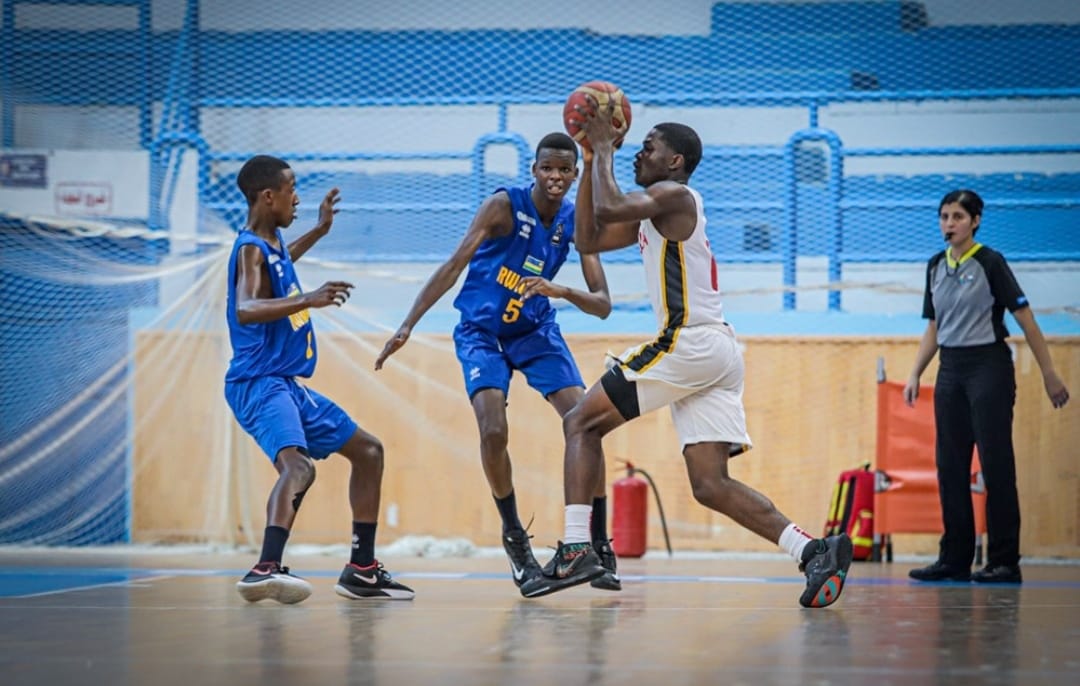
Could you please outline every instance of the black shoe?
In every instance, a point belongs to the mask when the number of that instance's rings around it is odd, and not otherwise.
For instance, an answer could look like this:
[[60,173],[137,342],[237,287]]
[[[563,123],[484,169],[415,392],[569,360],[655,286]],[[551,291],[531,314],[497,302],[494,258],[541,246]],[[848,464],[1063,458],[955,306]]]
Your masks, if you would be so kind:
[[814,540],[804,551],[804,560],[800,566],[807,579],[807,585],[799,600],[801,606],[809,608],[822,608],[831,605],[840,597],[853,556],[853,546],[850,538],[845,534]]
[[531,550],[530,537],[525,530],[503,531],[502,538],[504,549],[509,559],[513,581],[520,588],[530,579],[541,576],[542,571]]
[[345,566],[335,587],[335,592],[340,596],[353,599],[380,598],[390,599],[411,600],[415,594],[412,589],[394,580],[380,562],[376,561],[370,565],[363,568],[351,562]]
[[309,597],[313,589],[307,581],[290,573],[288,568],[276,562],[259,562],[236,586],[241,596],[249,602],[256,602],[265,599],[271,599],[286,604],[298,603]]
[[596,552],[605,571],[603,575],[591,581],[590,585],[595,588],[613,591],[621,591],[621,580],[617,572],[617,559],[609,540],[594,540],[592,544],[595,552]]
[[998,565],[994,566],[988,565],[986,567],[971,574],[971,580],[978,583],[999,583],[1018,584],[1022,583],[1022,578],[1021,571],[1018,565]]
[[554,557],[544,568],[544,573],[525,582],[520,589],[524,597],[538,597],[591,581],[605,574],[606,571],[591,544],[587,542],[565,544],[560,541]]
[[914,569],[909,572],[909,577],[919,581],[953,581],[964,582],[969,581],[972,577],[969,569],[960,569],[948,566],[939,560],[928,566],[923,568]]

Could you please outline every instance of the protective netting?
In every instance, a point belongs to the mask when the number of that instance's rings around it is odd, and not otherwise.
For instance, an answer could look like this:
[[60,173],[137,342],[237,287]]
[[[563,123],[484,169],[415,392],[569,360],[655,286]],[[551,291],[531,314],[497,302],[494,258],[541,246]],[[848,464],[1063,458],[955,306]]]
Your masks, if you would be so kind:
[[[527,182],[534,146],[544,134],[561,129],[561,102],[579,82],[600,78],[620,84],[633,104],[634,126],[615,163],[620,185],[632,189],[631,156],[651,125],[671,119],[691,124],[703,138],[706,154],[691,182],[705,197],[710,242],[723,268],[726,309],[743,333],[918,334],[924,262],[941,244],[936,224],[937,201],[950,189],[972,187],[988,202],[980,239],[1006,254],[1040,316],[1062,315],[1058,331],[1075,332],[1080,282],[1080,59],[1080,6],[1070,0],[775,2],[596,3],[559,9],[522,2],[307,3],[155,0],[46,3],[4,0],[0,45],[0,209],[0,296],[5,314],[0,469],[0,542],[80,543],[124,540],[130,533],[140,450],[168,454],[167,446],[138,443],[154,422],[191,429],[193,419],[174,416],[177,401],[191,375],[220,381],[224,252],[247,214],[234,177],[242,162],[257,152],[282,156],[296,169],[302,202],[297,233],[313,223],[321,195],[336,185],[344,198],[333,233],[312,251],[305,286],[345,274],[373,294],[322,326],[347,336],[394,328],[425,278],[457,246],[479,201],[499,185]],[[618,312],[607,326],[567,312],[567,331],[652,333],[633,249],[604,256]],[[211,483],[220,504],[195,531],[161,525],[166,537],[234,539],[235,510],[252,509],[226,495],[242,473]],[[209,451],[236,444],[228,419],[209,413],[196,419]],[[448,332],[454,317],[445,299],[427,321],[431,332]],[[220,388],[212,387],[204,400],[220,410]],[[439,393],[464,404],[451,381]],[[581,281],[574,261],[564,269],[568,281]],[[373,384],[366,371],[354,371],[356,384]],[[369,341],[349,354],[371,354]]]

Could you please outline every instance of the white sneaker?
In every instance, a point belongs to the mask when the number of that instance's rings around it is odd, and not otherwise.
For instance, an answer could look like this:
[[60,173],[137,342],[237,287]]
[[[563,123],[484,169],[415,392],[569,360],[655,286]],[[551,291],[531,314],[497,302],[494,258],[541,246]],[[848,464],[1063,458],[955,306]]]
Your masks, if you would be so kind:
[[284,604],[297,604],[310,596],[313,587],[302,578],[290,574],[289,569],[280,565],[280,563],[258,563],[237,585],[238,592],[247,602],[255,602],[265,599],[272,599]]

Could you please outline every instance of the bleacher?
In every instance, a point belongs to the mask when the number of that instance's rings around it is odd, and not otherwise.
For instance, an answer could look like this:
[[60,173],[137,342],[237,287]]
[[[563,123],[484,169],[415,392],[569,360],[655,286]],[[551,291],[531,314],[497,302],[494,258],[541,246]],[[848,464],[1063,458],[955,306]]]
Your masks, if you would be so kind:
[[[138,29],[86,31],[5,28],[4,145],[19,145],[13,114],[17,105],[140,106],[139,145],[146,147],[154,132],[146,126],[153,103],[165,102],[167,112],[179,112],[185,135],[200,136],[200,114],[211,111],[243,117],[249,110],[439,104],[512,106],[516,104],[559,103],[586,63],[593,74],[616,80],[635,100],[659,107],[819,107],[878,96],[884,102],[912,102],[936,93],[992,93],[995,98],[1010,90],[1069,89],[1080,98],[1080,60],[1066,58],[1080,53],[1080,25],[930,26],[924,5],[915,1],[774,3],[719,2],[712,5],[708,35],[615,35],[572,29],[237,31],[214,30],[150,31],[147,0],[109,0],[141,8]],[[710,146],[695,181],[709,204],[713,243],[728,261],[778,260],[836,250],[829,217],[839,210],[843,225],[882,227],[882,248],[907,260],[924,254],[933,241],[933,204],[945,190],[968,184],[987,196],[996,244],[1032,258],[1059,251],[1071,260],[1080,254],[1073,199],[1080,196],[1080,174],[1038,174],[845,176],[837,198],[825,186],[825,165],[807,175],[792,173],[782,145],[750,155],[740,146]],[[479,198],[501,180],[471,172],[319,173],[300,179],[310,199],[331,181],[341,186],[348,201],[342,219],[352,225],[353,243],[333,246],[335,254],[363,259],[430,259],[453,249]],[[244,205],[229,180],[209,174],[200,177],[200,199],[234,226],[243,221]],[[278,64],[288,61],[281,78],[252,77],[252,66]],[[225,135],[205,136],[210,152],[234,154]],[[1033,225],[1045,228],[1037,245],[1025,237]],[[788,211],[795,212],[796,236],[786,235]],[[538,46],[571,58],[542,59]],[[363,149],[366,141],[347,140],[342,148]],[[30,1],[3,0],[8,9]]]
[[[253,98],[320,101],[342,93],[360,93],[365,98],[559,96],[580,77],[582,62],[597,74],[616,75],[626,92],[665,93],[876,90],[897,91],[1075,87],[1080,84],[1080,60],[1066,58],[1080,53],[1080,25],[928,26],[920,4],[906,0],[895,2],[783,3],[715,3],[709,36],[643,36],[601,35],[582,30],[344,31],[200,31],[196,40],[200,70],[197,96],[206,100]],[[166,98],[179,35],[175,31],[93,31],[15,29],[1,51],[11,64],[11,90],[27,101],[62,104],[139,104],[144,97],[157,102]],[[289,79],[261,79],[254,85],[245,65],[274,64],[284,49],[289,55]],[[534,52],[521,47],[549,44],[574,60],[549,60],[538,70]],[[1019,70],[1011,56],[1021,54],[1045,57],[1026,60]],[[126,74],[140,78],[102,79],[101,74]],[[334,55],[335,69],[326,69],[323,55]],[[463,88],[461,74],[471,76]],[[47,72],[56,78],[35,78]]]

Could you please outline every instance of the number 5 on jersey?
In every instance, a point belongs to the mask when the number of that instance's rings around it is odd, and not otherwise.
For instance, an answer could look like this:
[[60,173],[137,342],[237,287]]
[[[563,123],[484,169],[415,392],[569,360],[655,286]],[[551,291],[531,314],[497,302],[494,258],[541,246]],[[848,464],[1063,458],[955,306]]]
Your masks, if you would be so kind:
[[506,308],[502,317],[502,322],[509,324],[517,321],[521,313],[520,309],[523,305],[523,301],[519,299],[513,298],[508,301]]

